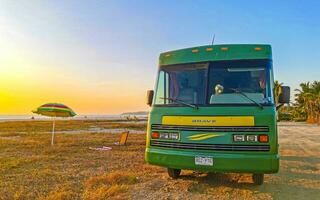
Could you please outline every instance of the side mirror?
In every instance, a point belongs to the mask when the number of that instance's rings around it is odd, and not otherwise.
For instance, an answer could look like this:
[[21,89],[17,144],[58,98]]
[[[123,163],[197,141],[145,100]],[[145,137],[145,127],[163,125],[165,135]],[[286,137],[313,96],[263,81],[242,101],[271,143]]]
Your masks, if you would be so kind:
[[279,96],[279,103],[282,104],[289,103],[290,101],[290,87],[288,86],[281,86],[281,94]]
[[152,90],[148,90],[147,93],[146,101],[147,105],[151,106],[153,101],[154,91]]

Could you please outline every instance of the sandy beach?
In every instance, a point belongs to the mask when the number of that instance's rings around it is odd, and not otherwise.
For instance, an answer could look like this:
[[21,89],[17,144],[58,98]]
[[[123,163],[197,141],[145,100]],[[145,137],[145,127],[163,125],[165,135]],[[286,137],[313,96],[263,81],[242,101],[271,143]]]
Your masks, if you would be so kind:
[[[51,148],[50,139],[51,121],[9,121],[0,123],[0,199],[117,199],[234,199],[318,199],[320,191],[320,126],[301,123],[283,122],[278,125],[281,160],[281,165],[279,173],[266,175],[264,186],[253,186],[250,174],[209,174],[190,171],[183,171],[181,179],[173,180],[168,177],[165,169],[144,164],[145,132],[146,124],[132,122],[120,123],[115,121],[95,120],[57,121],[56,145]],[[123,129],[131,131],[127,146],[121,147],[114,145]],[[96,151],[88,148],[105,146],[112,147],[112,150],[104,151]]]

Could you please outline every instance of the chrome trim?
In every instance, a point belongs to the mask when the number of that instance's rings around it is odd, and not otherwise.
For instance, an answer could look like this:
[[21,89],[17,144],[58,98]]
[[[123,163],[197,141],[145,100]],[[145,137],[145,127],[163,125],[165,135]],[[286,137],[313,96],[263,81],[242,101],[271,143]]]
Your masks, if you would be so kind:
[[152,146],[170,148],[186,149],[205,150],[225,151],[270,151],[270,145],[244,145],[224,144],[211,144],[187,143],[171,142],[157,141],[151,140],[150,145]]
[[217,126],[194,126],[174,125],[168,125],[156,124],[152,124],[151,127],[152,129],[157,130],[166,130],[185,131],[199,131],[222,132],[269,132],[269,127],[265,126],[227,126],[223,127]]

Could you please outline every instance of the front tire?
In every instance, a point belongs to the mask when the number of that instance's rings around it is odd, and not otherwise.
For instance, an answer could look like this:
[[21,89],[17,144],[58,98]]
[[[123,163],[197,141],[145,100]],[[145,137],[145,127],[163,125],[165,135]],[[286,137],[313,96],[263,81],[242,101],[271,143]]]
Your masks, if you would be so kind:
[[253,181],[255,185],[262,185],[264,181],[264,174],[253,174],[252,179],[253,177]]
[[182,169],[175,169],[169,168],[167,169],[168,173],[168,174],[171,178],[176,179],[180,176],[181,170]]

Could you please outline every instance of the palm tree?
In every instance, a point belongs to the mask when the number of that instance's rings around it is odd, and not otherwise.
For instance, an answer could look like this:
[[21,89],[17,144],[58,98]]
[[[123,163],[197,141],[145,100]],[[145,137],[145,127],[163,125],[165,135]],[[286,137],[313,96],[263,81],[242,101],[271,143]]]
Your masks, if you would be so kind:
[[312,123],[316,123],[316,122],[320,123],[320,81],[314,81],[314,82],[310,84],[310,82],[300,84],[301,89],[298,89],[294,90],[298,92],[299,93],[295,94],[296,98],[296,105],[298,112],[299,110],[302,115],[305,115],[307,122]]
[[279,97],[282,91],[281,90],[281,85],[282,87],[283,83],[278,83],[280,82],[276,80],[274,83],[274,97],[276,105],[278,105],[279,99]]

